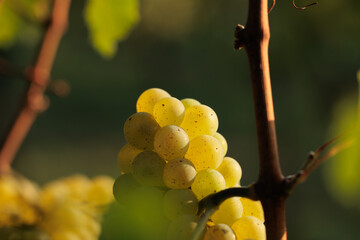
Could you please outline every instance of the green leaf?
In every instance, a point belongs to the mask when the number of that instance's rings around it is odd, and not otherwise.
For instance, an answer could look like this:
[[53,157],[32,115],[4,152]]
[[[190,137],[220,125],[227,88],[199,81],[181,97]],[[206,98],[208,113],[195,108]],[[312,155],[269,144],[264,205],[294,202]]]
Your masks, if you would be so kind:
[[114,56],[117,48],[117,43],[127,37],[130,31],[139,20],[139,13],[138,0],[88,0],[85,10],[85,17],[86,23],[90,31],[91,40],[94,47],[103,57],[108,58]]

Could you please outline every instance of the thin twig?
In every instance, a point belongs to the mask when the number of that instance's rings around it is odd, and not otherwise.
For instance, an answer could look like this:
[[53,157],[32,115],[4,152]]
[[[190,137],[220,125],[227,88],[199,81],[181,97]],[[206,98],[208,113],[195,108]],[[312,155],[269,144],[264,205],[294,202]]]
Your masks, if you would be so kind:
[[311,6],[318,4],[318,2],[314,2],[303,7],[298,7],[295,2],[295,0],[293,0],[292,3],[295,8],[300,10],[304,10]]
[[39,112],[45,110],[48,104],[44,96],[44,92],[50,80],[50,74],[58,47],[61,39],[67,27],[68,21],[68,16],[71,0],[55,0],[54,2],[51,20],[43,39],[41,47],[36,61],[29,75],[30,83],[24,105],[20,112],[11,129],[0,152],[0,172],[5,172],[10,170],[11,163],[24,139],[37,116]]
[[268,12],[268,14],[271,12],[274,7],[276,3],[276,0],[273,0],[272,3],[272,4],[269,9]]

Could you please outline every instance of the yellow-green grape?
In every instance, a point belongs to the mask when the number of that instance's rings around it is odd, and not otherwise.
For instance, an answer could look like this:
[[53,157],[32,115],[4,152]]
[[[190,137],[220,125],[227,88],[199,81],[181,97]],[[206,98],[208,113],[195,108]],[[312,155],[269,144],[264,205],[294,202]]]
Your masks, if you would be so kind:
[[89,190],[87,198],[88,198],[90,202],[96,205],[104,205],[108,204],[114,200],[113,191],[113,189],[114,179],[108,176],[103,175],[101,176],[96,176],[96,177],[92,179],[91,185]]
[[70,198],[71,192],[67,185],[63,182],[59,181],[55,181],[50,183],[49,183],[43,187],[43,189],[40,195],[39,204],[39,205],[42,210],[43,211],[48,212],[55,208],[60,204],[64,202],[68,199]]
[[219,208],[211,217],[214,223],[218,224],[221,223],[226,224],[230,226],[238,219],[242,217],[243,211],[243,207],[241,202],[239,198],[237,197],[227,198],[223,203],[220,204]]
[[168,97],[170,98],[165,98],[158,101],[155,105],[153,111],[153,115],[154,117],[161,127],[168,125],[177,125],[179,126],[183,120],[185,112],[185,108],[181,101],[173,97]]
[[125,144],[120,150],[118,154],[118,164],[122,172],[127,173],[129,173],[131,169],[131,165],[133,160],[142,150],[139,149],[135,147],[130,144]]
[[236,240],[235,234],[231,228],[231,227],[225,224],[217,224],[213,226],[212,226],[208,229],[207,230],[204,237],[204,240]]
[[84,175],[80,174],[76,174],[71,176],[58,180],[64,182],[67,187],[69,188],[71,196],[69,197],[82,201],[84,201],[89,190],[91,185],[91,182],[89,178]]
[[195,99],[189,98],[184,98],[186,99],[182,99],[181,101],[183,104],[185,108],[186,109],[193,106],[200,105],[201,105],[201,103]]
[[261,202],[259,201],[254,201],[247,198],[240,198],[241,202],[243,206],[243,216],[251,216],[255,217],[261,221],[262,222],[264,222],[265,221],[263,208]]
[[132,164],[131,172],[136,180],[141,184],[147,186],[164,186],[163,179],[163,173],[166,162],[155,152],[149,151],[144,151],[137,155]]
[[156,103],[157,102],[162,99],[168,97],[170,97],[170,94],[163,90],[158,88],[152,88],[143,92],[138,99],[136,105],[137,112],[146,112],[152,114],[153,112],[153,108]]
[[216,113],[209,107],[205,105],[196,105],[186,109],[184,118],[180,126],[188,133],[190,140],[197,136],[202,135],[211,135],[211,136],[215,134],[218,128],[218,119]]
[[75,231],[77,230],[71,231],[73,230],[57,230],[57,231],[51,234],[51,240],[82,240],[82,239]]
[[170,223],[166,240],[181,240],[190,239],[197,225],[198,219],[195,215],[182,215]]
[[192,162],[184,158],[177,158],[169,161],[165,166],[164,171],[163,180],[166,186],[173,189],[180,189],[189,188],[193,182],[197,173],[195,167],[192,163]]
[[163,205],[165,216],[171,220],[175,220],[178,217],[185,214],[191,214],[195,215],[197,211],[198,207],[198,202],[196,197],[192,191],[188,189],[172,189],[168,191],[167,191],[164,197],[163,201]]
[[191,188],[194,193],[199,200],[211,194],[219,191],[225,189],[225,181],[223,177],[218,171],[211,169],[206,169],[198,172],[192,185]]
[[187,151],[189,146],[189,139],[186,132],[182,128],[175,125],[168,125],[161,128],[156,132],[154,139],[154,147],[156,152],[164,159],[168,161],[175,158],[183,157]]
[[215,138],[211,136],[207,135],[201,135],[191,140],[189,146],[188,150],[185,156],[185,158],[189,159],[195,166],[197,171],[204,169],[216,169],[221,163],[223,159],[223,150],[220,142]]
[[226,182],[226,187],[232,187],[236,185],[240,180],[242,175],[242,171],[241,167],[238,162],[234,159],[230,157],[225,157],[220,165],[216,170],[220,172],[223,176]]
[[122,175],[117,178],[116,179],[113,186],[113,193],[116,200],[120,203],[125,204],[128,202],[129,198],[134,190],[138,188],[140,185],[133,177],[131,173],[127,173]]
[[225,156],[227,152],[228,148],[228,145],[226,140],[220,133],[216,132],[213,136],[214,137],[222,144],[223,150],[223,155]]
[[129,117],[126,121],[124,125],[124,135],[128,143],[139,149],[144,150],[152,150],[154,147],[153,142],[154,144],[154,136],[156,132],[160,127],[154,118],[150,113],[142,112],[138,112]]
[[266,233],[264,224],[258,219],[254,217],[250,216],[244,216],[236,221],[231,227],[235,233],[236,237],[237,240],[246,240],[250,239],[255,240],[265,240],[266,238]]

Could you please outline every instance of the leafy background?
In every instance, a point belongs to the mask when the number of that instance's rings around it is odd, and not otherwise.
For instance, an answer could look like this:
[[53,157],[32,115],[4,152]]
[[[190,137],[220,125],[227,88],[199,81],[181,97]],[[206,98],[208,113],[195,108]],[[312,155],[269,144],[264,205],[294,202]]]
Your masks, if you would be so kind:
[[[121,17],[104,14],[108,9],[104,6],[97,6],[104,15],[100,19],[119,21],[114,25],[102,24],[91,18],[90,4],[100,4],[97,0],[84,1],[72,1],[69,29],[61,43],[52,73],[53,79],[66,79],[71,85],[71,95],[64,99],[49,95],[51,102],[50,108],[37,119],[14,162],[14,168],[30,178],[41,183],[78,172],[91,176],[102,173],[114,176],[119,175],[116,158],[117,152],[124,143],[122,128],[125,119],[135,111],[135,102],[140,93],[149,87],[161,87],[177,98],[192,97],[211,107],[217,112],[220,122],[219,131],[227,138],[229,146],[228,155],[237,159],[243,167],[243,185],[256,181],[258,167],[255,123],[247,59],[244,51],[235,52],[232,45],[234,28],[237,23],[245,24],[247,13],[247,1],[187,0],[142,0],[138,2],[139,14],[130,14],[133,23],[140,20],[129,33],[119,31],[121,27],[128,28],[132,25],[120,25]],[[331,126],[342,113],[333,111],[343,99],[357,94],[356,74],[360,60],[360,2],[356,0],[326,0],[304,11],[295,10],[289,1],[279,1],[270,15],[271,38],[270,59],[280,156],[285,175],[293,173],[302,165],[308,153],[329,139]],[[288,239],[356,239],[360,236],[359,221],[359,204],[345,204],[335,196],[344,194],[328,182],[335,175],[328,170],[333,159],[321,170],[315,171],[306,182],[297,189],[288,202]],[[35,23],[46,15],[46,7],[37,7],[36,14],[6,21],[10,26],[7,30],[1,26],[5,22],[0,19],[0,40],[2,35],[8,36],[0,52],[0,56],[7,59],[20,69],[25,68],[33,60],[37,43],[40,38],[41,27]],[[4,141],[5,133],[21,103],[25,82],[19,79],[0,76],[0,141]],[[130,3],[135,1],[106,0],[114,6],[120,2]],[[99,30],[105,39],[97,39],[94,33]],[[123,36],[128,36],[124,42],[115,43]],[[338,176],[346,176],[346,171],[337,171]],[[93,21],[89,32],[85,19],[89,22]],[[348,104],[356,104],[356,96]],[[19,1],[34,3],[47,1]],[[114,7],[111,11],[122,11]],[[94,44],[99,51],[94,50]]]

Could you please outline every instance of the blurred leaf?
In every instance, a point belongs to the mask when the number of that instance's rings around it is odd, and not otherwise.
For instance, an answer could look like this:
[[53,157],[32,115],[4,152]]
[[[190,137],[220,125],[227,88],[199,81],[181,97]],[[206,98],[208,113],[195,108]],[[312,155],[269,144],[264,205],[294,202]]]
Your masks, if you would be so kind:
[[139,17],[138,0],[88,0],[85,10],[85,19],[90,31],[92,43],[95,48],[103,57],[108,58],[112,57],[115,54],[117,42],[121,41],[127,36],[129,32],[138,21]]
[[17,35],[19,29],[20,21],[16,15],[10,10],[8,4],[7,5],[6,2],[1,6],[0,11],[0,48],[5,48],[9,47],[15,42]]
[[325,176],[330,191],[336,199],[340,200],[344,204],[348,206],[356,206],[360,208],[360,129],[358,119],[359,116],[357,102],[354,96],[349,96],[338,103],[338,104],[335,108],[333,125],[331,131],[331,135],[335,135],[349,129],[352,131],[350,135],[355,141],[353,145],[340,153],[329,163],[325,169]]

